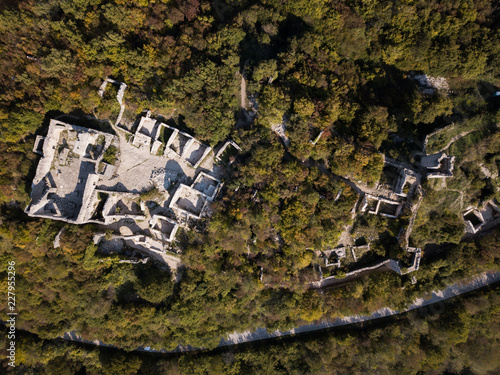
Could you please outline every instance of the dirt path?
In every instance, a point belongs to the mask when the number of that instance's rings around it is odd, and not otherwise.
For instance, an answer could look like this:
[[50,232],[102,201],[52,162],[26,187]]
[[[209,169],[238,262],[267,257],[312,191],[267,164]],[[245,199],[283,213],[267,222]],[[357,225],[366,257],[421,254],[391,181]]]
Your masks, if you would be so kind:
[[[247,342],[257,341],[321,330],[334,327],[345,326],[356,323],[382,318],[388,317],[435,304],[438,304],[439,309],[430,309],[438,311],[443,308],[443,301],[484,287],[500,281],[500,272],[495,272],[491,271],[476,276],[464,282],[458,282],[439,291],[433,291],[428,293],[427,297],[417,298],[413,303],[403,310],[395,310],[385,307],[373,312],[369,315],[357,315],[331,320],[327,320],[316,323],[302,325],[296,328],[286,331],[269,331],[264,328],[260,328],[252,332],[248,331],[241,333],[235,332],[220,340],[218,347],[231,346]],[[74,331],[63,334],[60,338],[71,341],[81,342],[97,346],[116,347],[97,340],[92,342],[84,339]],[[173,350],[153,350],[149,347],[145,345],[135,350],[142,352],[173,353],[196,351],[201,350],[198,348],[180,346]]]
[[244,109],[246,109],[246,104],[247,100],[246,95],[246,81],[244,76],[242,73],[241,84],[241,88],[240,86],[241,94],[241,107]]
[[263,328],[258,329],[254,332],[234,333],[228,336],[228,338],[221,340],[219,347],[224,346],[229,346],[241,343],[292,335],[335,327],[349,325],[355,323],[397,315],[406,312],[437,303],[441,303],[446,300],[500,281],[500,272],[485,272],[464,283],[458,282],[440,291],[432,291],[426,298],[418,298],[409,306],[405,309],[400,311],[387,308],[382,308],[374,312],[370,315],[359,315],[351,316],[330,321],[324,321],[300,326],[294,329],[287,331],[278,331],[270,332]]

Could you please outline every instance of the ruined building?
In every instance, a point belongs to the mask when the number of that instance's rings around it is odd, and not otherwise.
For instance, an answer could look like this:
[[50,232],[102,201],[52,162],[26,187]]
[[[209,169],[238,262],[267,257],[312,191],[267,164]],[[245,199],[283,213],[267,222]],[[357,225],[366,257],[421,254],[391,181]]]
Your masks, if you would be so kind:
[[91,218],[97,194],[95,188],[101,178],[110,173],[113,166],[107,163],[105,156],[107,150],[116,148],[118,141],[116,136],[99,131],[66,124],[56,120],[51,120],[48,132],[46,137],[38,137],[35,146],[35,151],[42,156],[32,183],[31,201],[26,210],[29,216],[54,219],[76,224],[88,222]]
[[425,170],[427,178],[444,178],[453,176],[454,163],[455,157],[453,156],[448,156],[444,153],[440,152],[435,154],[429,155],[419,155],[420,160],[419,165]]
[[[210,147],[206,146],[191,136],[148,117],[143,117],[133,137],[127,139],[100,131],[72,125],[51,119],[47,135],[36,139],[33,151],[41,156],[32,185],[31,201],[26,209],[28,216],[59,220],[74,224],[92,223],[113,231],[110,241],[164,257],[174,239],[180,226],[202,217],[209,203],[214,200],[222,185],[221,181],[214,176],[214,157]],[[99,235],[96,241],[102,241],[104,235]],[[198,168],[203,162],[203,171]]]
[[383,197],[377,197],[370,194],[364,194],[360,207],[360,211],[367,212],[371,214],[384,216],[390,218],[397,218],[401,212],[403,207],[403,202],[391,200]]

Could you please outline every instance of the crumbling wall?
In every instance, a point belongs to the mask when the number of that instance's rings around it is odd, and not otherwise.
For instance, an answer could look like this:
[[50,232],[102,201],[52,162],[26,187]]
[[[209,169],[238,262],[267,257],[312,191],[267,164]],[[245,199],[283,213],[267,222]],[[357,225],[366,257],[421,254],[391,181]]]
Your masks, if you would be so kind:
[[127,86],[124,82],[119,82],[108,77],[107,76],[101,85],[98,91],[98,96],[103,97],[107,84],[110,83],[119,85],[119,89],[117,93],[116,99],[120,105],[120,111],[118,116],[115,122],[115,126],[119,124],[123,115],[124,109],[125,111],[125,106],[123,102],[123,98],[125,90],[126,90]]

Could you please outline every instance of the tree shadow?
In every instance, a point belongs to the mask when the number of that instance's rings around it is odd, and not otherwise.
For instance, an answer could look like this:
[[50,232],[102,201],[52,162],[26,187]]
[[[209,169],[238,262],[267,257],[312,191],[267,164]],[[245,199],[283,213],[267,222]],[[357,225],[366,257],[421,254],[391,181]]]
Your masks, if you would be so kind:
[[282,21],[279,25],[277,34],[271,37],[269,43],[264,44],[258,41],[256,37],[251,33],[247,32],[246,36],[240,44],[241,51],[239,64],[240,72],[244,72],[245,64],[248,60],[254,63],[275,58],[280,52],[288,50],[291,42],[294,38],[299,38],[312,28],[303,19],[292,14],[288,14],[284,21]]
[[[173,126],[174,127],[181,131],[185,132],[191,135],[193,135],[193,131],[190,129],[185,121],[186,117],[184,115],[180,114],[179,114],[177,118],[177,121],[171,118],[168,120],[167,125]],[[169,125],[172,124],[174,125]]]
[[240,110],[234,112],[235,128],[235,129],[246,128],[250,126],[253,122],[255,118],[255,115],[253,115],[245,109],[241,108]]
[[360,237],[355,240],[355,246],[363,246],[368,244],[368,243],[365,237],[363,236]]
[[130,281],[128,281],[123,284],[116,290],[115,299],[118,304],[123,303],[138,302],[143,300],[141,298],[137,296],[137,293],[134,287],[134,283]]
[[22,178],[24,186],[24,189],[29,196],[31,196],[32,188],[32,183],[35,176],[39,161],[42,157],[40,155],[36,155],[36,156],[32,161],[28,170],[27,174]]
[[116,133],[113,128],[109,120],[102,120],[98,119],[92,114],[86,113],[80,109],[76,109],[66,114],[62,113],[55,117],[51,117],[60,121],[68,123],[68,124],[83,127],[92,129],[108,133],[116,136]]

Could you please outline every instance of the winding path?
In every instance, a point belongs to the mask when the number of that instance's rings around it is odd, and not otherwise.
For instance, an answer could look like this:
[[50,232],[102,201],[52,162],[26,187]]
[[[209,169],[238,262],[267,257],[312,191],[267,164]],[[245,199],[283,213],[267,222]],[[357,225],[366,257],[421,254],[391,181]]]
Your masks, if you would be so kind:
[[347,317],[330,321],[326,321],[299,326],[299,327],[291,330],[282,332],[278,331],[268,333],[266,329],[261,328],[254,332],[236,333],[231,334],[227,339],[222,339],[218,347],[234,345],[242,343],[261,340],[293,335],[352,324],[396,315],[426,306],[434,305],[443,301],[469,292],[500,281],[500,272],[488,272],[480,275],[465,284],[457,283],[441,291],[433,291],[430,297],[426,299],[422,298],[418,298],[407,308],[401,311],[393,310],[389,308],[382,308],[374,312],[370,315],[359,315]]
[[452,144],[457,141],[461,138],[475,131],[477,131],[477,129],[471,129],[473,130],[466,131],[459,134],[455,136],[450,140],[446,146],[439,150],[439,152],[443,152],[447,150],[451,145]]
[[[369,315],[358,315],[341,318],[334,320],[327,320],[317,323],[305,324],[291,330],[285,331],[278,331],[269,332],[264,328],[260,328],[253,332],[248,331],[241,333],[236,332],[229,334],[227,338],[222,338],[219,343],[218,347],[224,347],[236,345],[244,343],[300,334],[367,321],[389,317],[413,310],[428,306],[436,305],[440,309],[434,308],[432,310],[438,311],[443,308],[442,303],[446,300],[484,287],[495,283],[500,282],[500,272],[494,272],[492,271],[483,273],[464,283],[458,282],[440,291],[434,291],[426,298],[417,298],[409,307],[404,310],[399,311],[388,308],[382,308]],[[107,344],[101,341],[89,341],[82,338],[74,332],[67,332],[61,338],[67,340],[100,346],[119,348],[115,346]],[[149,347],[140,347],[134,351],[138,352],[175,353],[196,351],[201,349],[190,347],[184,347],[178,346],[175,350],[171,351],[163,350],[154,350]]]

